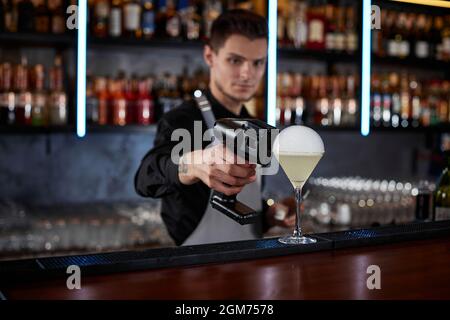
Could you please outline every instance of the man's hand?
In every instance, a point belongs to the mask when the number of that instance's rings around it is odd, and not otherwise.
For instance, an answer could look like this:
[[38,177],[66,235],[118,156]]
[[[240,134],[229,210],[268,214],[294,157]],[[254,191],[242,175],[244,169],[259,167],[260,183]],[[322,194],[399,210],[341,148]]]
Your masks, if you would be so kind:
[[252,164],[244,163],[244,161],[238,161],[237,156],[223,145],[218,144],[212,147],[201,150],[197,150],[186,154],[180,159],[179,168],[179,176],[181,183],[188,185],[198,182],[200,180],[210,188],[228,195],[238,194],[246,184],[253,183],[256,179],[256,165]]
[[292,228],[295,226],[296,206],[296,202],[293,197],[289,197],[284,199],[281,201],[274,204],[268,208],[266,215],[266,221],[270,227],[277,226],[287,228]]

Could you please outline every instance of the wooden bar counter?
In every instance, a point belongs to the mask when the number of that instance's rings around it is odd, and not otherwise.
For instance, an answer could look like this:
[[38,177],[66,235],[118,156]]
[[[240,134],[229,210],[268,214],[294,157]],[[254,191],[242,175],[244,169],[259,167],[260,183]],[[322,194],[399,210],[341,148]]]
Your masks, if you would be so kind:
[[[81,275],[81,290],[67,290],[65,278],[36,281],[5,286],[0,284],[0,289],[6,299],[450,299],[450,235],[438,238],[406,241],[389,244],[366,246],[289,255],[224,263],[217,263],[195,266],[168,268],[98,275]],[[367,280],[371,275],[366,272],[370,265],[379,265],[381,273],[381,289],[368,289]]]

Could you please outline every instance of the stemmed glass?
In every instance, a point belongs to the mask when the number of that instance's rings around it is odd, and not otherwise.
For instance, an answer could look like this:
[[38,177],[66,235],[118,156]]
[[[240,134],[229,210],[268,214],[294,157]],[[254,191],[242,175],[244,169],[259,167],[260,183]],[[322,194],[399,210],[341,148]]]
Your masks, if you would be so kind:
[[312,238],[303,236],[301,228],[301,220],[302,190],[303,186],[322,157],[324,153],[324,147],[323,142],[319,135],[309,127],[296,125],[297,126],[291,126],[281,131],[276,138],[274,144],[274,152],[275,156],[291,182],[295,190],[296,208],[296,219],[295,228],[293,234],[279,239],[282,244],[307,244],[314,243],[318,240]]

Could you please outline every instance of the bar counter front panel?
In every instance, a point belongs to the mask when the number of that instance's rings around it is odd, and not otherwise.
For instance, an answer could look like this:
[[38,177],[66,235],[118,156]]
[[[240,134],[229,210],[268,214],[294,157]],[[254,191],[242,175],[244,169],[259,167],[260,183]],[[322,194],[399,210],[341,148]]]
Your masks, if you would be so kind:
[[[450,299],[450,221],[416,223],[400,226],[391,226],[330,233],[314,234],[319,241],[313,245],[288,246],[278,243],[277,238],[172,248],[73,256],[54,257],[0,262],[0,292],[3,299]],[[81,290],[67,290],[67,267],[73,263],[81,267]],[[372,265],[380,268],[380,289],[368,289],[368,279],[373,273]]]

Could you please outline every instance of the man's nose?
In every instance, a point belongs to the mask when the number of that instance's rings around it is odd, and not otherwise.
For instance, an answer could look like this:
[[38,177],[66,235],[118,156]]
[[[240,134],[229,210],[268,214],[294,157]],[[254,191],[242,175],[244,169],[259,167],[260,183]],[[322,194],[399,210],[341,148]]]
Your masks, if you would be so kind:
[[243,63],[240,72],[240,78],[243,80],[248,80],[251,78],[254,71],[251,62],[247,61],[248,62]]

